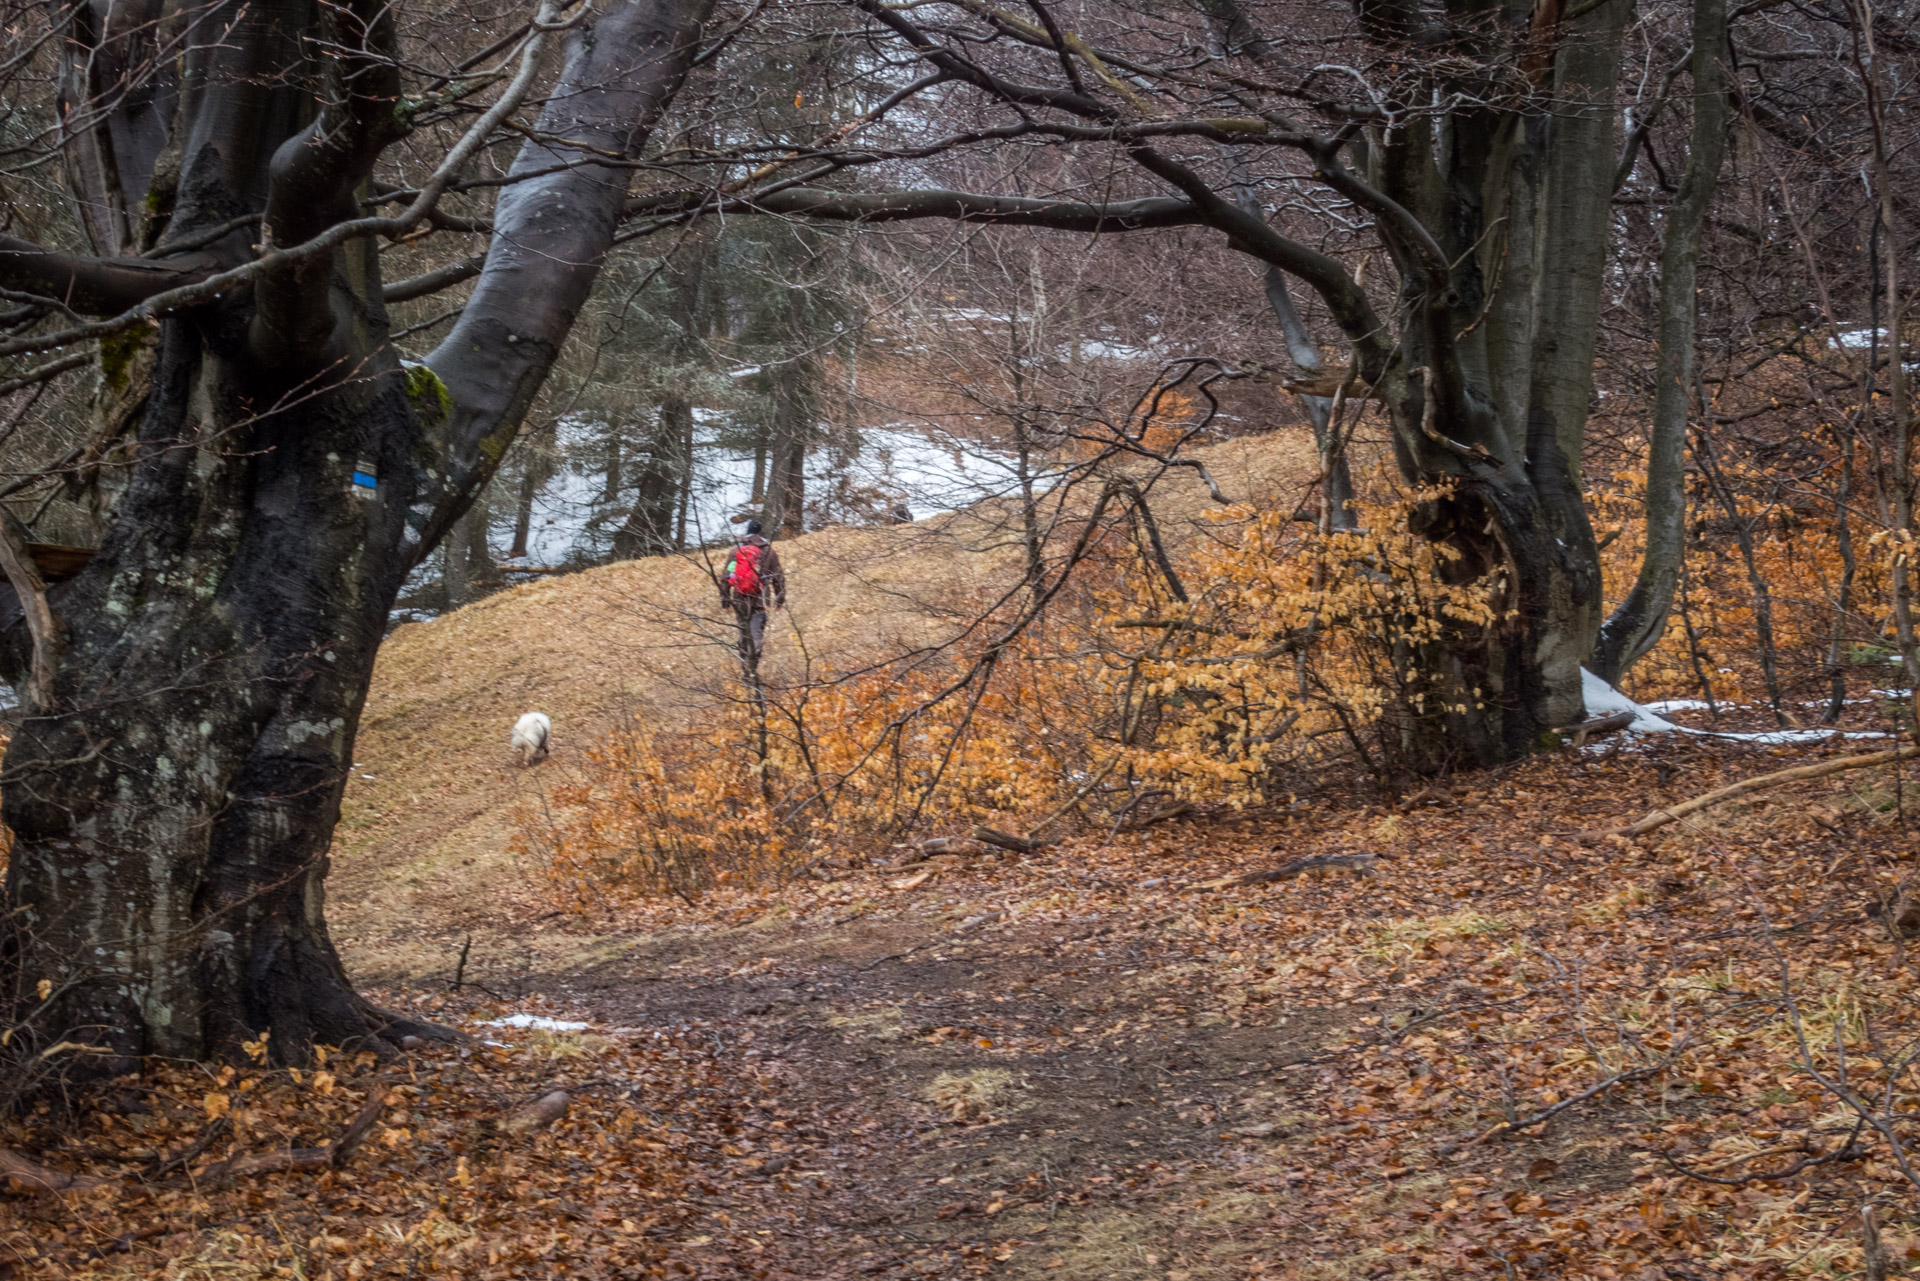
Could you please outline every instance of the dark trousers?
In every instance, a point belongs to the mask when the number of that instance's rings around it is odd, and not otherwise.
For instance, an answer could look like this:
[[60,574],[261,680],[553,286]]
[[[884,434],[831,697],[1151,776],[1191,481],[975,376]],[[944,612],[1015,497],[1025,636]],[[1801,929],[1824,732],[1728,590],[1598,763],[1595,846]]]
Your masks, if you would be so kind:
[[764,643],[764,636],[767,614],[764,598],[760,595],[746,596],[734,594],[733,604],[739,629],[739,651],[742,662],[750,669],[756,668]]

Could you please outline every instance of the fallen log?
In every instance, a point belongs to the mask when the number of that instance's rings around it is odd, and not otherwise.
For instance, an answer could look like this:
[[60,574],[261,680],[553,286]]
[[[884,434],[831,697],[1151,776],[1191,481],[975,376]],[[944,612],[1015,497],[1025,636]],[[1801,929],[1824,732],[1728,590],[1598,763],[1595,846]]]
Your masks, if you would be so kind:
[[1580,747],[1590,738],[1629,728],[1637,718],[1637,713],[1629,710],[1591,719],[1580,724],[1562,729],[1556,732],[1570,737],[1572,746]]
[[1357,875],[1375,876],[1374,863],[1382,857],[1392,857],[1369,851],[1347,855],[1324,855],[1302,858],[1277,868],[1257,872],[1227,876],[1192,884],[1188,888],[1194,890],[1213,890],[1242,887],[1273,882],[1299,875],[1309,871],[1346,867]]
[[1630,838],[1641,836],[1700,811],[1739,797],[1792,782],[1821,777],[1839,772],[1901,762],[1920,755],[1920,745],[1909,745],[1885,751],[1856,755],[1792,768],[1754,777],[1720,788],[1674,806],[1653,811],[1637,821],[1617,828],[1590,830],[1573,834],[1575,840],[1590,841],[1615,836]]
[[511,1114],[499,1124],[500,1133],[513,1137],[524,1137],[548,1128],[566,1115],[571,1103],[570,1095],[563,1091],[554,1091]]
[[1021,837],[982,825],[977,825],[971,829],[971,834],[974,839],[1019,853],[1031,854],[1045,847],[1048,842]]

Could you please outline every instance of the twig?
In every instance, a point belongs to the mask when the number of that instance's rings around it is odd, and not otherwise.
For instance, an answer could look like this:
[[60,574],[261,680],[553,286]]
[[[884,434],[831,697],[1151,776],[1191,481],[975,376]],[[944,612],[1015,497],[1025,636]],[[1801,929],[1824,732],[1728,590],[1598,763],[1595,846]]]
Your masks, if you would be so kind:
[[[1833,1152],[1810,1155],[1783,1170],[1759,1173],[1730,1178],[1718,1176],[1707,1171],[1724,1169],[1744,1160],[1752,1160],[1798,1151],[1806,1151],[1803,1147],[1777,1148],[1740,1156],[1729,1161],[1697,1169],[1686,1166],[1668,1152],[1662,1151],[1659,1156],[1675,1171],[1695,1180],[1726,1186],[1744,1186],[1757,1182],[1775,1182],[1793,1178],[1810,1168],[1842,1160],[1848,1160],[1867,1155],[1870,1149],[1855,1146],[1851,1137]],[[1856,1125],[1855,1136],[1861,1127]]]
[[223,1116],[217,1118],[204,1128],[194,1141],[174,1156],[163,1158],[156,1156],[145,1172],[146,1178],[157,1178],[187,1166],[204,1154],[231,1129],[230,1117]]
[[472,941],[472,934],[468,931],[461,948],[450,990],[457,993],[464,984],[464,973],[470,952]]
[[1566,1109],[1610,1091],[1617,1086],[1664,1071],[1675,1062],[1689,1042],[1685,1040],[1666,1057],[1657,1063],[1615,1074],[1576,1095],[1561,1101],[1523,1120],[1512,1122],[1502,1121],[1465,1143],[1462,1147],[1471,1147],[1497,1135],[1529,1129],[1546,1121]]
[[974,929],[1001,919],[1007,914],[1004,909],[970,917],[960,923],[950,934],[925,941],[902,952],[881,957],[855,971],[855,973],[865,973],[891,961],[902,959],[929,948],[951,942],[952,936],[966,933]]
[[209,1167],[199,1175],[199,1180],[209,1185],[220,1185],[240,1178],[292,1170],[340,1168],[364,1139],[384,1109],[387,1090],[385,1081],[375,1081],[364,1106],[338,1138],[327,1145],[315,1148],[291,1148],[255,1155],[236,1155]]

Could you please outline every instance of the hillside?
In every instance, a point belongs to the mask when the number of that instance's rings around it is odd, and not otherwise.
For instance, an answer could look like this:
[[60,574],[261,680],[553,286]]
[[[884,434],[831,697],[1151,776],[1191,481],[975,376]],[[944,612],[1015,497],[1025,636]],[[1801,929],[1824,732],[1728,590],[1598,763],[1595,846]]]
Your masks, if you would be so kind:
[[[371,980],[401,979],[445,971],[467,931],[479,936],[478,952],[501,947],[525,955],[583,947],[579,934],[535,939],[513,928],[545,913],[535,884],[512,865],[508,843],[515,809],[569,774],[569,761],[626,715],[669,730],[701,714],[733,671],[731,616],[719,613],[705,566],[691,558],[665,557],[623,562],[509,589],[448,615],[397,629],[382,650],[362,721],[329,883],[331,920],[349,968]],[[830,529],[779,544],[790,582],[791,608],[774,620],[765,663],[775,680],[808,656],[841,670],[947,636],[941,613],[1011,579],[1019,553],[998,531],[1000,513],[988,505],[897,527]],[[1304,431],[1229,441],[1198,452],[1229,498],[1261,504],[1296,501],[1313,455]],[[1156,487],[1153,506],[1172,542],[1190,537],[1212,504],[1205,487],[1191,472],[1175,471]],[[507,731],[520,712],[538,708],[553,718],[555,756],[536,771],[523,771],[506,751]]]

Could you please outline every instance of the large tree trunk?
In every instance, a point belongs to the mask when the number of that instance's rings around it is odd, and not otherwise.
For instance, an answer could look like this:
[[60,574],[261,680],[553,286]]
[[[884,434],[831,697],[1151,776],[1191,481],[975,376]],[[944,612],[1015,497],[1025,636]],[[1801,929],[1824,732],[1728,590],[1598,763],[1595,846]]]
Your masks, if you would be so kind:
[[[61,629],[49,697],[31,699],[7,752],[4,816],[15,835],[7,876],[0,991],[26,993],[29,1035],[97,1044],[107,1053],[75,1059],[94,1070],[124,1070],[142,1056],[223,1054],[266,1033],[282,1061],[299,1061],[314,1043],[375,1042],[397,1024],[355,995],[328,935],[323,910],[327,854],[377,646],[400,583],[456,522],[490,478],[557,355],[613,241],[631,170],[579,161],[582,154],[634,157],[689,64],[708,0],[617,3],[569,36],[565,70],[539,121],[539,141],[526,142],[494,214],[496,238],[468,308],[427,365],[403,368],[389,342],[374,234],[404,236],[422,223],[431,199],[350,239],[318,240],[361,214],[358,195],[382,149],[405,133],[391,11],[375,0],[347,0],[324,21],[310,7],[237,7],[214,41],[181,55],[188,84],[171,158],[140,205],[165,217],[160,241],[264,215],[187,257],[90,260],[0,241],[0,283],[30,287],[102,316],[165,298],[167,319],[119,333],[103,351],[107,427],[130,432],[132,465],[100,548],[82,574],[49,593]],[[507,94],[527,93],[558,12],[546,5]],[[15,614],[0,637],[0,668],[16,680],[30,663],[30,640]],[[237,286],[191,293],[213,271],[237,271]],[[99,235],[125,237],[110,201]]]
[[[278,390],[251,380],[240,317],[218,313],[164,324],[138,438],[140,459],[107,540],[82,575],[52,593],[65,632],[51,706],[33,707],[8,750],[4,817],[14,833],[7,898],[22,914],[18,940],[29,977],[49,977],[61,990],[61,1025],[92,1031],[128,1065],[138,1055],[193,1056],[230,1049],[268,1029],[285,1046],[345,1042],[379,1032],[387,1022],[354,994],[326,932],[322,909],[328,850],[376,648],[408,562],[399,554],[417,417],[396,362],[373,354],[376,373],[264,418],[251,411]],[[381,484],[363,499],[350,473],[370,462]]]
[[1441,129],[1419,122],[1365,155],[1374,189],[1351,188],[1372,205],[1401,274],[1406,318],[1398,351],[1370,377],[1386,402],[1403,475],[1447,490],[1417,515],[1414,530],[1457,553],[1446,572],[1452,581],[1488,583],[1500,618],[1491,625],[1452,625],[1441,639],[1408,647],[1405,674],[1420,699],[1402,710],[1407,763],[1416,770],[1495,764],[1525,755],[1547,742],[1547,731],[1583,719],[1581,667],[1600,620],[1598,551],[1583,501],[1580,472],[1603,276],[1615,146],[1613,101],[1626,4],[1608,0],[1560,30],[1551,62],[1541,70],[1551,114],[1469,107],[1452,114]]

